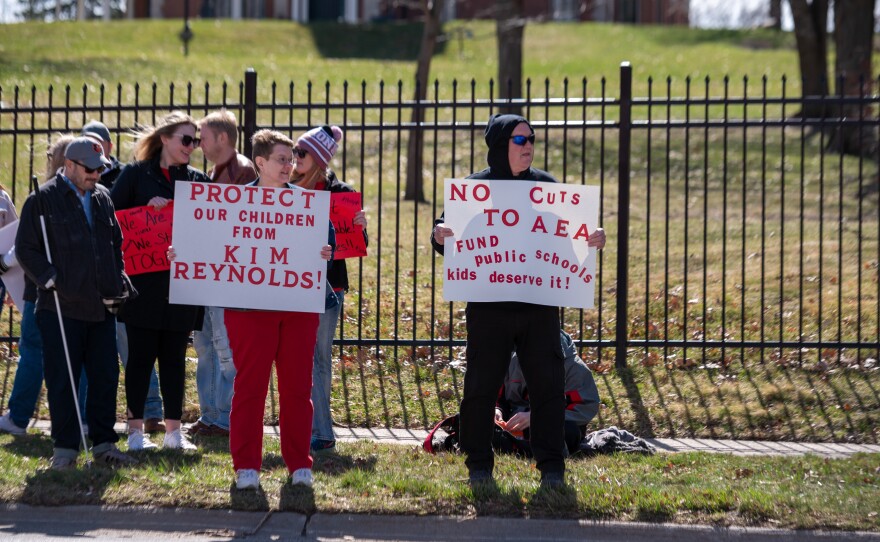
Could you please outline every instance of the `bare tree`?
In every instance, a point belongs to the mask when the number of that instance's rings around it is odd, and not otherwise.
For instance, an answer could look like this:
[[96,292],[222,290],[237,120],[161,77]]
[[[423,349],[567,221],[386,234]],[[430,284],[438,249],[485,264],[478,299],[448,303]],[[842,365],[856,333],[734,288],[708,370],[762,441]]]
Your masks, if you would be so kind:
[[[498,0],[496,7],[496,28],[498,52],[498,94],[501,99],[512,99],[521,98],[523,94],[522,89],[523,38],[526,21],[523,15],[523,0]],[[521,107],[510,105],[501,107],[501,112],[508,113],[521,114]]]
[[782,8],[782,0],[770,0],[769,5],[769,21],[770,27],[776,30],[781,30]]
[[[793,16],[799,64],[802,81],[802,95],[807,96],[820,96],[827,95],[829,90],[828,81],[827,47],[828,39],[827,31],[828,11],[828,0],[789,0]],[[825,117],[826,112],[822,103],[806,103],[799,115],[809,118]]]
[[[425,20],[417,67],[416,80],[416,86],[414,98],[417,104],[426,99],[431,59],[434,53],[437,41],[441,28],[440,17],[443,10],[444,0],[423,0],[423,7]],[[424,132],[420,125],[424,119],[424,109],[417,105],[413,107],[411,121],[413,126],[408,140],[407,153],[407,173],[404,199],[408,201],[425,202],[424,194],[422,165],[423,161]]]
[[[862,97],[872,94],[872,59],[875,0],[848,0],[834,2],[835,44],[836,51],[835,64],[835,94],[839,96],[854,97]],[[860,129],[856,126],[842,126],[836,130],[829,144],[832,148],[842,153],[875,157],[877,141],[874,130]],[[865,103],[843,104],[836,112],[839,116],[852,119],[862,119],[870,117],[874,114]]]

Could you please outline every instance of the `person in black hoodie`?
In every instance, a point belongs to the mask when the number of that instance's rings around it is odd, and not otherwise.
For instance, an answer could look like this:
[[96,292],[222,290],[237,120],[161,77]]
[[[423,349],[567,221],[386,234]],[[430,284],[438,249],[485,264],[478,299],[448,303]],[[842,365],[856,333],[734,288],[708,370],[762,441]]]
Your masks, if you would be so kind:
[[[564,457],[565,387],[564,356],[559,338],[560,325],[558,308],[522,302],[503,301],[499,302],[468,302],[466,309],[467,341],[467,367],[460,413],[460,446],[465,455],[471,484],[491,481],[494,462],[492,444],[495,404],[511,359],[511,351],[516,350],[524,376],[528,382],[531,413],[530,441],[543,487],[556,487],[564,485]],[[468,179],[557,182],[549,173],[531,166],[534,155],[535,134],[528,120],[519,115],[505,114],[491,116],[485,131],[485,140],[489,148],[487,159],[489,167],[471,175]],[[444,251],[444,240],[455,233],[444,223],[442,214],[435,222],[431,239],[432,246],[441,255]],[[590,237],[590,246],[604,245],[604,232],[597,230]]]
[[[170,271],[166,270],[134,275],[131,280],[141,295],[134,301],[126,304],[119,314],[119,320],[125,323],[128,339],[128,363],[126,367],[125,386],[128,407],[130,411],[128,447],[133,451],[155,448],[155,444],[144,434],[144,406],[149,386],[150,374],[158,358],[161,393],[164,401],[165,424],[164,448],[191,450],[196,448],[179,429],[183,409],[185,374],[185,356],[190,333],[195,329],[202,329],[203,307],[169,304]],[[158,210],[173,201],[176,182],[210,182],[210,178],[202,172],[189,166],[190,156],[201,142],[196,136],[196,121],[182,111],[173,111],[159,120],[155,128],[147,128],[141,133],[135,148],[135,162],[124,167],[113,186],[110,195],[117,210],[149,205]]]

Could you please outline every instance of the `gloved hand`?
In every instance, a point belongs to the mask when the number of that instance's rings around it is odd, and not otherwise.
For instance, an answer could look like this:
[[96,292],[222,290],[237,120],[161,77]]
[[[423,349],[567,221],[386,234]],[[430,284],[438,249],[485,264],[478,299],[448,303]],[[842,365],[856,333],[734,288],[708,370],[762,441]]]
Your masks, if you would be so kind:
[[106,310],[112,314],[117,314],[119,310],[125,302],[137,296],[136,292],[130,282],[128,276],[123,273],[122,278],[122,294],[119,296],[102,298]]

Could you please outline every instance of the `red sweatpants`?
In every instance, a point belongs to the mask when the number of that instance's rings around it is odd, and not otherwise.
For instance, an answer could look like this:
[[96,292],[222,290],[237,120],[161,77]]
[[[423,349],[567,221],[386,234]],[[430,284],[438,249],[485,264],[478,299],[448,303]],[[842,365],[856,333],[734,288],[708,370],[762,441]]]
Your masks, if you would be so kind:
[[313,407],[311,402],[312,370],[319,315],[314,313],[263,311],[256,310],[244,311],[230,309],[225,311],[225,321],[236,371],[230,417],[230,448],[234,469],[260,469],[262,463],[263,419],[273,360],[276,366],[280,410],[279,414],[281,449],[282,455],[289,472],[302,468],[312,468],[312,459],[309,454]]

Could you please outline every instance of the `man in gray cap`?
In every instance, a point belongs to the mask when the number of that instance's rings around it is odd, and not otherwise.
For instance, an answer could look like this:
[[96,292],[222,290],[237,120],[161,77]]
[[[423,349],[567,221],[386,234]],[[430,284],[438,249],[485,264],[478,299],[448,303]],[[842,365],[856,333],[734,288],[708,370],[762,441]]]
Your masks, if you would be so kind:
[[[51,434],[54,446],[51,469],[74,469],[81,442],[78,415],[74,403],[75,389],[84,368],[88,379],[87,416],[93,456],[97,463],[112,466],[129,465],[137,461],[118,450],[115,444],[119,437],[114,430],[119,371],[115,341],[115,312],[123,301],[135,293],[124,271],[121,248],[122,236],[109,191],[98,183],[100,174],[111,162],[104,157],[102,146],[89,137],[78,137],[66,147],[64,166],[55,176],[29,195],[23,206],[16,241],[17,258],[28,277],[37,285],[36,321],[43,341],[43,362],[52,427]],[[41,219],[45,219],[45,233],[48,238],[48,255],[43,239]],[[64,345],[61,330],[62,324],[66,340]]]
[[100,140],[104,152],[104,156],[108,159],[110,163],[101,174],[99,183],[110,189],[119,174],[122,166],[115,156],[112,155],[113,145],[110,132],[106,125],[97,120],[93,120],[82,127],[81,135],[86,136],[94,136],[96,140]]

